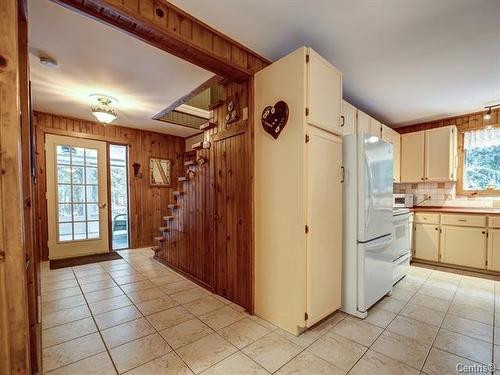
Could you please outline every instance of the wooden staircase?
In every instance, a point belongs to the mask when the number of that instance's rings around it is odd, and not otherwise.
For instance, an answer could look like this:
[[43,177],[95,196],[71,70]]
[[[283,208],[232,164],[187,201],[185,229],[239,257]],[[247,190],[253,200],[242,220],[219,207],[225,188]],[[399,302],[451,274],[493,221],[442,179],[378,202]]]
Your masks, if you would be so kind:
[[[195,198],[191,195],[195,194],[194,184],[196,184],[198,171],[204,168],[208,168],[208,151],[211,145],[210,142],[201,142],[192,146],[193,150],[184,153],[184,157],[183,164],[185,173],[177,179],[178,185],[177,189],[172,192],[172,197],[171,202],[167,206],[170,212],[167,216],[163,216],[162,221],[158,229],[161,235],[154,238],[155,244],[152,248],[154,250],[156,259],[167,264],[173,268],[177,268],[179,248],[177,248],[179,243],[183,241],[191,241],[189,233],[184,232],[184,228],[190,214],[188,207],[189,200]],[[207,126],[205,130],[212,129],[213,125]],[[179,271],[187,273],[180,266]]]

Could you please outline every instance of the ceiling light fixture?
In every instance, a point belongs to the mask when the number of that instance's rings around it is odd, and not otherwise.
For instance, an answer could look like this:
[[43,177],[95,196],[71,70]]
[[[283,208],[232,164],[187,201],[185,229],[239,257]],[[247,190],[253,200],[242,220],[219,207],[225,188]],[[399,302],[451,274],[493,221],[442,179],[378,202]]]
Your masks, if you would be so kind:
[[483,107],[488,110],[487,111],[483,116],[484,120],[491,120],[492,108],[499,107],[500,107],[500,104],[496,104],[494,105],[487,106]]
[[491,118],[491,107],[486,107],[488,108],[488,112],[487,110],[486,114],[484,114],[483,118],[486,120],[490,120]]
[[47,56],[40,56],[39,59],[41,64],[48,68],[49,68],[53,69],[58,67],[58,63],[57,60]]
[[111,106],[111,104],[119,102],[115,98],[105,95],[97,94],[93,94],[89,97],[96,99],[97,104],[91,106],[91,110],[92,114],[96,117],[98,121],[104,124],[108,124],[117,118],[117,113]]

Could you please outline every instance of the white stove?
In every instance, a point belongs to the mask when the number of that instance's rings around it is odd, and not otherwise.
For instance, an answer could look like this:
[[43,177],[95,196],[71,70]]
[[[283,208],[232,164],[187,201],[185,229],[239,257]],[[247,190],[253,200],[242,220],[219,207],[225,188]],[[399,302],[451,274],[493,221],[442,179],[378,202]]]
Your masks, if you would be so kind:
[[394,240],[391,246],[393,269],[393,284],[397,283],[400,280],[407,274],[409,268],[411,256],[410,231],[409,221],[410,217],[410,210],[407,208],[395,207],[393,210],[393,228],[394,232],[393,236]]

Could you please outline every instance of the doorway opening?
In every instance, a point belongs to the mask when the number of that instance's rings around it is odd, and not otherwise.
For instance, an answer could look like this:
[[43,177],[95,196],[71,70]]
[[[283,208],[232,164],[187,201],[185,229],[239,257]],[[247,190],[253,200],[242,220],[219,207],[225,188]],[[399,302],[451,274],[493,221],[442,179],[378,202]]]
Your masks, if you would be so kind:
[[114,144],[109,144],[109,163],[110,185],[111,219],[111,228],[112,250],[119,250],[129,248],[129,224],[128,173],[128,157],[127,146]]

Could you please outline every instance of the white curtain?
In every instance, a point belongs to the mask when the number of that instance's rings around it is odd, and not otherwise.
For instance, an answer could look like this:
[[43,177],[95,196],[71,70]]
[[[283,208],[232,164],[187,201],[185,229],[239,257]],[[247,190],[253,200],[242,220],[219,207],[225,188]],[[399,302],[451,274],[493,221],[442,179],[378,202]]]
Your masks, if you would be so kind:
[[464,132],[464,149],[467,150],[478,148],[497,146],[500,146],[500,128],[492,128],[490,129],[484,129],[480,130],[468,131]]

